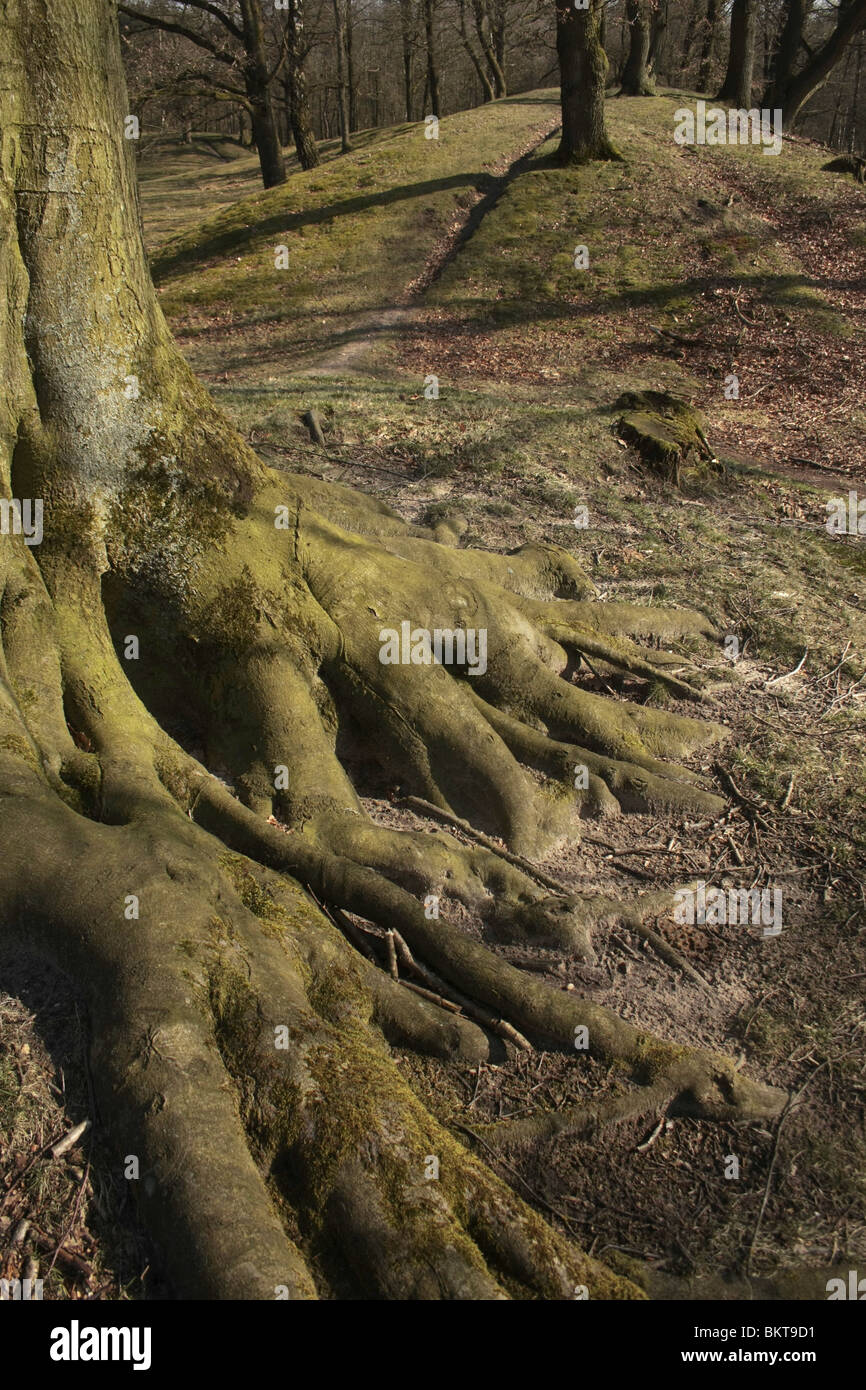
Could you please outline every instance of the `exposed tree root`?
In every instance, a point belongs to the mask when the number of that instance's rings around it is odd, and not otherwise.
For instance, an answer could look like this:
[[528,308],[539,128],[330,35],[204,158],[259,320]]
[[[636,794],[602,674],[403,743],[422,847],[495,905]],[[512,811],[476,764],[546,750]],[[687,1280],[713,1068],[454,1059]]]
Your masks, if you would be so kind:
[[[292,541],[258,523],[256,567],[220,577],[210,603],[199,565],[170,626],[156,622],[153,586],[121,567],[122,587],[94,580],[45,549],[41,611],[56,633],[53,659],[43,661],[42,696],[23,713],[19,695],[30,655],[15,637],[20,605],[4,624],[4,801],[9,839],[28,837],[17,864],[8,856],[1,885],[5,916],[74,973],[112,983],[93,1004],[116,1144],[142,1161],[142,1203],[179,1289],[223,1296],[314,1297],[319,1286],[364,1288],[384,1297],[568,1297],[575,1284],[590,1284],[596,1297],[634,1292],[572,1250],[425,1113],[389,1061],[386,1042],[469,1063],[486,1058],[492,1032],[521,1044],[571,1048],[583,1028],[589,1053],[620,1066],[639,1088],[613,1106],[615,1119],[666,1104],[708,1118],[758,1118],[777,1113],[782,1096],[742,1076],[728,1059],[655,1040],[598,1006],[533,979],[423,906],[431,895],[464,903],[499,941],[552,944],[591,961],[593,926],[616,919],[651,937],[644,919],[663,908],[669,895],[627,904],[569,895],[525,856],[574,821],[581,802],[567,782],[578,760],[591,769],[584,812],[657,804],[716,811],[721,803],[687,771],[656,756],[671,747],[680,755],[718,732],[690,718],[594,697],[567,684],[565,650],[491,579],[434,588],[415,562],[307,513],[300,500]],[[338,753],[341,729],[357,717],[362,730],[379,714],[378,741],[396,736],[403,782],[465,836],[385,828],[369,821]],[[380,625],[459,625],[467,609],[488,627],[489,672],[479,679],[438,666],[383,666],[377,658]],[[201,744],[235,783],[235,795],[169,734],[147,708],[148,679],[116,656],[124,629],[136,633],[176,702],[195,641],[199,690],[184,684],[185,736]],[[336,914],[351,913],[398,933],[425,998],[360,954],[291,883],[300,882]],[[547,548],[519,558],[520,583],[536,592],[529,605],[561,606],[538,590],[562,580],[556,556]],[[593,1108],[523,1124],[506,1142],[586,1131],[604,1115]],[[537,790],[523,761],[563,777],[557,796]],[[69,891],[59,935],[51,885],[59,867]],[[547,736],[545,726],[584,739],[595,751]],[[123,920],[128,893],[140,900],[140,918]],[[479,819],[506,840],[506,849],[476,828]],[[581,605],[582,641],[597,606]],[[430,1158],[439,1161],[439,1181],[423,1176]],[[561,640],[578,628],[566,621],[553,629]],[[231,1077],[241,1118],[220,1076]],[[185,1267],[175,1258],[182,1230]]]
[[[591,959],[593,927],[617,919],[640,930],[668,896],[624,904],[551,889],[533,863],[545,845],[577,830],[580,816],[657,807],[714,816],[724,803],[683,761],[723,733],[693,715],[703,696],[686,660],[650,644],[714,638],[700,614],[600,603],[576,559],[556,546],[528,545],[507,556],[458,549],[459,526],[428,532],[351,490],[269,470],[246,448],[177,355],[153,293],[142,248],[112,7],[89,0],[39,6],[39,63],[22,7],[11,7],[0,57],[0,301],[7,307],[0,342],[0,480],[3,495],[44,501],[44,540],[32,549],[19,532],[0,536],[0,924],[4,942],[38,951],[77,979],[92,1015],[94,1084],[106,1141],[129,1178],[176,1290],[203,1297],[570,1298],[582,1286],[595,1298],[639,1297],[637,1288],[572,1247],[426,1111],[399,1072],[389,1043],[475,1064],[504,1043],[589,1050],[639,1086],[628,1106],[658,1103],[711,1119],[749,1120],[778,1113],[784,1096],[744,1076],[729,1059],[656,1039],[576,994],[551,989],[448,921],[448,900],[461,902],[496,941],[545,943]],[[374,826],[361,795],[382,780],[472,828],[470,839]],[[690,702],[690,714],[592,694],[572,682],[579,654]],[[411,990],[366,956],[349,914],[390,931],[432,999]],[[450,646],[438,664],[418,660],[417,631],[446,633]],[[407,624],[411,659],[383,660],[387,637]],[[438,918],[423,902],[442,896]]]

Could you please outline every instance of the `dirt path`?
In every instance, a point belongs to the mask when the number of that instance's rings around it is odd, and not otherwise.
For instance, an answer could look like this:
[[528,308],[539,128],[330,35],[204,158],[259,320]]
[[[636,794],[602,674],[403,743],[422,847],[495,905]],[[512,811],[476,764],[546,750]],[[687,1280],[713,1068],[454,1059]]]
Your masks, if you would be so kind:
[[330,376],[357,371],[364,360],[383,339],[397,337],[402,330],[412,327],[419,321],[423,296],[456,256],[496,205],[510,183],[523,172],[534,154],[559,127],[557,120],[536,127],[529,142],[523,145],[517,154],[509,154],[491,168],[493,182],[486,192],[476,189],[473,197],[457,210],[444,235],[435,243],[419,275],[402,290],[393,306],[360,315],[351,328],[347,340],[298,374],[311,377]]

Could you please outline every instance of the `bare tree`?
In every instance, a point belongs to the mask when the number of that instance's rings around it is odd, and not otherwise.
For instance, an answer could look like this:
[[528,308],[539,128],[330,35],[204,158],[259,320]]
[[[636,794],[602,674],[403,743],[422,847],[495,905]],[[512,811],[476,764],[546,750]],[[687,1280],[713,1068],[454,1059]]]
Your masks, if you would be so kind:
[[192,80],[209,86],[214,93],[226,94],[245,104],[249,112],[264,185],[270,187],[286,181],[286,171],[273,107],[272,84],[286,58],[285,47],[274,62],[269,59],[261,0],[238,0],[237,14],[231,13],[235,7],[206,0],[185,0],[186,7],[202,14],[209,23],[200,27],[168,17],[174,10],[118,4],[120,12],[147,25],[180,35],[204,51],[227,72],[224,78],[218,80],[203,72],[191,75]]

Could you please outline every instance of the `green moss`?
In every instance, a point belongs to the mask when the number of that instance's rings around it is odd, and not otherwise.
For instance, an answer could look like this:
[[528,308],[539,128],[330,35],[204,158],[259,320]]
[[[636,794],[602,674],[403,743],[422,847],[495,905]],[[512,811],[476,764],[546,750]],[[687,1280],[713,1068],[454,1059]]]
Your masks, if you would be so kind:
[[254,876],[249,866],[249,862],[242,857],[231,853],[223,853],[219,860],[220,866],[230,879],[239,898],[247,910],[253,913],[265,926],[278,935],[289,923],[288,915],[282,905],[277,902],[269,890],[261,885]]

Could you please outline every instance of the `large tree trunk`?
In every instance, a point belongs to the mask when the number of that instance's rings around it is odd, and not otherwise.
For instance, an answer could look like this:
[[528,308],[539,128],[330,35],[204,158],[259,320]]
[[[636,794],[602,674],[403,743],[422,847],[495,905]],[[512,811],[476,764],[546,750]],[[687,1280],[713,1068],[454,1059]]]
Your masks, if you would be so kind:
[[[508,941],[531,939],[591,958],[591,925],[601,911],[639,930],[659,898],[618,906],[551,892],[489,842],[374,826],[337,754],[337,726],[368,729],[367,751],[443,818],[455,813],[490,827],[521,855],[534,853],[577,807],[618,812],[621,803],[718,817],[725,803],[675,762],[716,736],[703,721],[592,695],[564,680],[574,648],[686,698],[699,699],[676,658],[627,640],[626,631],[697,640],[712,629],[698,614],[587,602],[592,587],[567,551],[532,544],[508,556],[448,548],[366,497],[306,476],[271,472],[242,442],[179,356],[159,309],[144,255],[114,8],[104,0],[57,0],[37,8],[8,0],[0,72],[0,383],[0,483],[4,496],[44,502],[44,536],[0,533],[0,925],[4,946],[26,945],[74,977],[89,1011],[99,1154],[139,1158],[141,1181],[130,1183],[168,1278],[180,1294],[216,1298],[315,1298],[319,1292],[369,1298],[571,1298],[576,1284],[598,1299],[638,1293],[556,1233],[422,1106],[393,1063],[388,1041],[451,1060],[482,1062],[494,1034],[573,1052],[576,1029],[588,1029],[589,1052],[641,1083],[625,1098],[631,1115],[672,1107],[724,1121],[777,1114],[784,1096],[749,1080],[731,1059],[655,1040],[596,1004],[547,985],[508,963],[448,920],[453,898]],[[381,622],[462,630],[466,607],[485,616],[491,666],[383,662]],[[349,942],[359,934],[345,912],[397,932],[437,993],[459,991],[466,1008],[457,1014],[409,991]],[[541,1138],[623,1117],[620,1108],[563,1109],[537,1121]],[[570,780],[577,761],[590,773],[580,797],[544,797],[518,759]],[[485,1131],[490,1146],[509,1142],[508,1121]],[[428,918],[424,895],[443,893],[442,915]],[[438,1182],[424,1181],[430,1155],[442,1165]]]
[[244,70],[244,82],[250,105],[253,137],[258,153],[264,186],[268,188],[285,182],[287,176],[274,111],[270,87],[263,18],[260,0],[240,0],[245,53]]
[[731,17],[731,27],[728,68],[717,99],[737,108],[750,108],[754,65],[756,22],[756,0],[734,0]]
[[623,95],[654,95],[655,89],[651,79],[648,64],[651,36],[651,22],[650,7],[647,0],[627,0],[626,13],[630,36],[628,53],[622,76],[621,88]]
[[591,0],[587,9],[575,9],[570,5],[556,4],[556,39],[561,89],[562,132],[556,158],[562,163],[583,162],[596,159],[610,159],[619,157],[607,136],[605,124],[605,91],[608,63],[600,38],[601,0]]

